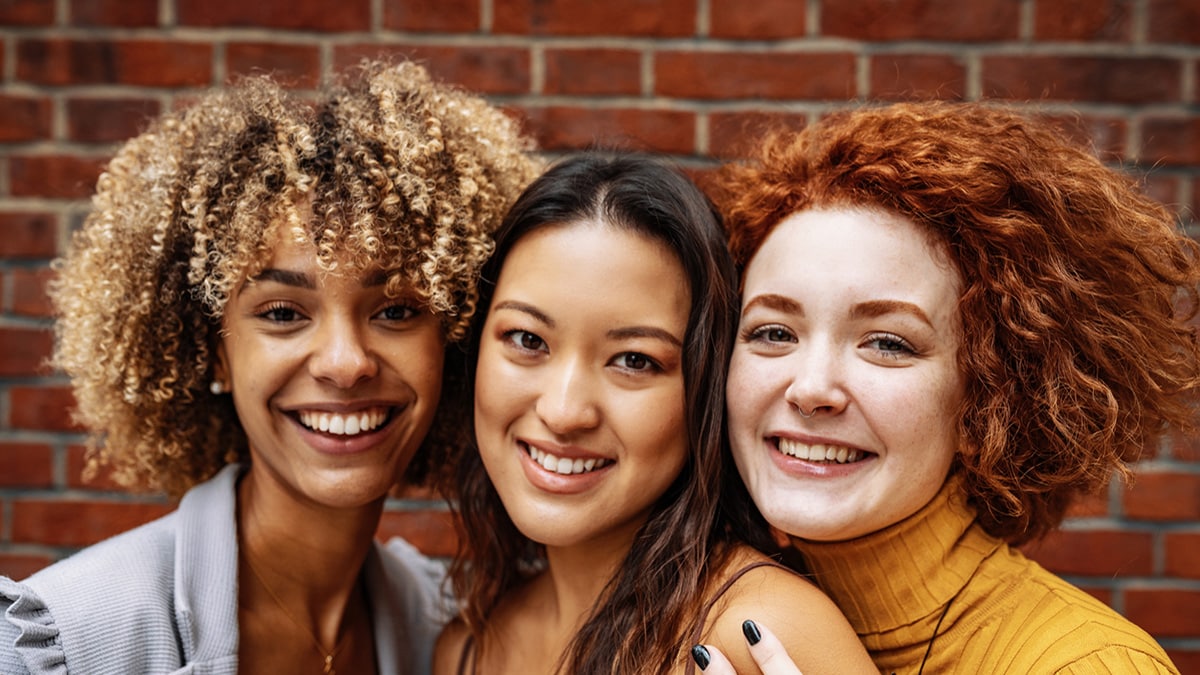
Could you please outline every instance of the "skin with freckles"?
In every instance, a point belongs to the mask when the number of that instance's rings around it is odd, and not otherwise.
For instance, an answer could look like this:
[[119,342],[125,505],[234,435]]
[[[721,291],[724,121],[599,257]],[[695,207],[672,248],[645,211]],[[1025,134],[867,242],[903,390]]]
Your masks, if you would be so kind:
[[731,364],[727,395],[731,441],[739,472],[767,520],[795,537],[824,541],[847,540],[878,530],[917,511],[935,495],[945,480],[958,444],[955,413],[964,395],[956,360],[959,343],[957,304],[960,282],[943,254],[907,219],[876,209],[836,208],[806,210],[784,219],[767,238],[745,271],[740,326]]

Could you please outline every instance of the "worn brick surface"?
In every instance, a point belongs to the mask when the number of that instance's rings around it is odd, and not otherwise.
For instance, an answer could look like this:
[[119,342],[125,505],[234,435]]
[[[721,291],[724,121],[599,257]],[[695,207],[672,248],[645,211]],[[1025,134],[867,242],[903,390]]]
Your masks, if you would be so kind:
[[71,25],[83,27],[152,27],[159,24],[159,0],[69,0],[69,17]]
[[10,172],[11,194],[24,197],[43,197],[61,199],[84,199],[91,195],[106,159],[99,158],[61,155],[44,156],[40,155],[10,157]]
[[1019,34],[1019,4],[1008,0],[974,0],[967,2],[956,0],[861,0],[854,2],[839,0],[820,0],[821,25],[820,34],[872,41],[888,41],[921,39],[971,42],[978,41],[1014,39]]
[[59,86],[74,84],[119,84],[166,88],[214,85],[212,74],[212,45],[202,43],[160,40],[77,40],[65,39],[28,39],[17,42],[16,79],[33,84]]
[[547,49],[545,53],[545,83],[542,93],[568,95],[638,95],[641,90],[641,67],[642,57],[639,51],[623,49]]
[[245,75],[270,75],[290,87],[313,88],[319,84],[321,77],[321,60],[320,51],[312,46],[304,45],[265,43],[233,43],[226,46],[226,57],[227,71],[230,76]]
[[589,148],[622,149],[682,154],[690,154],[695,148],[694,118],[690,113],[669,111],[645,111],[626,109],[603,109],[553,107],[526,110],[527,124],[540,145],[547,150],[576,150]]
[[590,35],[673,37],[683,37],[695,34],[696,18],[696,0],[608,0],[604,2],[589,0],[493,0],[494,30],[502,34],[563,35],[569,36]]
[[740,0],[710,0],[710,33],[713,37],[758,40],[804,37],[807,29],[807,3],[792,0],[757,0],[751,3]]
[[18,543],[41,543],[50,545],[79,547],[89,545],[155,519],[169,512],[173,508],[170,504],[87,500],[49,501],[31,499],[14,501],[12,505],[12,541]]
[[335,32],[340,31],[361,31],[370,28],[371,0],[338,0],[335,6],[324,0],[203,0],[177,3],[177,14],[180,25],[204,27],[245,27]]
[[41,140],[50,138],[52,126],[52,105],[50,99],[44,97],[12,96],[0,94],[0,143]]
[[1106,530],[1060,530],[1049,535],[1042,540],[1024,547],[1026,554],[1057,574],[1104,577],[1109,576],[1145,576],[1153,573],[1153,536],[1149,533]]
[[848,53],[773,52],[708,52],[670,51],[657,54],[655,65],[655,93],[673,98],[692,99],[801,99],[835,100],[854,96],[854,58]]
[[481,3],[477,0],[448,0],[408,2],[398,0],[383,2],[383,23],[385,28],[398,31],[468,33],[478,31],[482,20]]
[[56,255],[57,237],[57,220],[54,215],[45,213],[13,211],[15,212],[0,212],[0,258],[48,258]]
[[70,99],[66,104],[68,137],[75,141],[90,143],[112,143],[126,140],[145,130],[151,120],[162,111],[158,100],[145,98],[89,98]]
[[936,54],[886,54],[872,57],[870,61],[871,84],[870,97],[882,100],[912,100],[933,98],[948,100],[961,100],[966,92],[966,65],[959,57]]
[[423,63],[435,77],[483,94],[514,94],[529,93],[531,86],[531,68],[529,51],[521,48],[499,47],[462,48],[420,45],[388,47],[360,44],[335,48],[335,64],[340,70],[358,63],[364,58],[374,58],[383,55],[409,58]]
[[1127,42],[1131,40],[1134,6],[1133,0],[1056,0],[1048,2],[1034,2],[1034,38],[1040,40]]
[[982,88],[988,97],[1017,100],[1036,99],[1055,101],[1119,103],[1176,102],[1181,100],[1182,64],[1176,59],[1153,57],[1032,56],[993,56],[982,59]]

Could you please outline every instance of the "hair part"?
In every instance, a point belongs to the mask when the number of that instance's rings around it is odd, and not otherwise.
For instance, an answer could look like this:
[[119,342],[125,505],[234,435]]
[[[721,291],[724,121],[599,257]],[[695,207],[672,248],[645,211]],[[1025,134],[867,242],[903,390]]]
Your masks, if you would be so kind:
[[[708,571],[721,568],[720,544],[730,536],[719,520],[717,508],[727,445],[724,440],[724,383],[736,325],[737,302],[733,268],[716,214],[705,196],[680,172],[643,156],[586,154],[563,160],[529,186],[513,207],[496,235],[496,251],[483,270],[480,305],[472,341],[476,349],[495,285],[509,252],[524,236],[539,229],[593,221],[632,231],[667,245],[682,265],[692,294],[683,350],[685,417],[689,456],[681,473],[653,507],[619,570],[607,585],[596,607],[570,644],[558,666],[569,673],[668,673],[683,646],[686,630],[697,617]],[[504,595],[528,579],[543,564],[541,546],[521,534],[505,510],[476,452],[467,452],[459,464],[454,486],[465,544],[450,569],[456,595],[465,600],[464,619],[477,641],[482,639],[487,618]]]
[[1193,427],[1195,413],[1184,395],[1200,384],[1200,342],[1189,320],[1196,315],[1200,245],[1179,233],[1171,213],[1141,192],[1131,178],[1108,167],[1053,128],[1000,107],[979,104],[911,103],[835,114],[797,133],[775,132],[750,162],[726,166],[716,182],[734,257],[743,270],[775,225],[792,213],[818,207],[878,207],[906,217],[926,231],[946,251],[964,283],[959,308],[963,326],[958,361],[966,380],[965,400],[957,423],[962,445],[955,463],[982,524],[992,534],[1019,544],[1056,528],[1074,497],[1101,489],[1116,471],[1122,473],[1171,425],[1186,431]]
[[[230,462],[248,460],[247,440],[229,397],[209,392],[223,311],[238,283],[262,269],[281,233],[314,244],[321,268],[333,274],[382,265],[389,273],[388,292],[411,288],[440,319],[449,340],[462,339],[475,308],[477,272],[491,250],[490,233],[537,168],[514,122],[479,98],[434,81],[415,63],[366,62],[312,99],[295,96],[265,76],[243,80],[229,89],[208,92],[189,108],[164,115],[119,150],[98,181],[92,211],[75,237],[49,291],[57,314],[55,364],[70,376],[78,406],[74,417],[90,431],[88,473],[109,465],[117,483],[179,495]],[[433,456],[462,440],[454,430],[467,405],[460,383],[448,382],[430,438],[412,466],[413,477],[442,462]]]

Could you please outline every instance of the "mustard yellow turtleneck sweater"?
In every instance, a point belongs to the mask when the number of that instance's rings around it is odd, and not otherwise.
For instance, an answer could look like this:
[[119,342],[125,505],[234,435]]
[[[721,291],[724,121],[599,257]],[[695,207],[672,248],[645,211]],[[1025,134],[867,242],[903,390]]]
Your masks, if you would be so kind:
[[931,502],[906,520],[884,530],[852,541],[830,543],[796,542],[813,572],[814,581],[831,596],[847,617],[882,673],[917,674],[939,619],[945,613],[922,672],[926,673],[1119,673],[1123,674],[1178,673],[1160,646],[1148,634],[1099,601],[1071,585],[984,531],[975,520],[975,512],[967,506],[960,481],[951,479]]

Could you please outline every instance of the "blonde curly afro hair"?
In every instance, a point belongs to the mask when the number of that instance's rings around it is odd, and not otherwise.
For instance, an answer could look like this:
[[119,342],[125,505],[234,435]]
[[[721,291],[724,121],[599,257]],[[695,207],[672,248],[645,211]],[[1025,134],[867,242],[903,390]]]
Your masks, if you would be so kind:
[[[490,234],[515,198],[540,169],[515,122],[479,98],[436,82],[415,63],[367,62],[311,100],[291,93],[265,77],[247,79],[228,89],[209,93],[185,110],[163,116],[119,151],[99,179],[91,213],[73,241],[50,291],[57,316],[54,364],[70,376],[78,406],[75,416],[90,432],[87,474],[108,465],[115,480],[125,486],[180,494],[230,462],[248,460],[247,441],[229,397],[209,392],[223,311],[238,282],[260,271],[282,226],[315,245],[319,266],[329,271],[362,270],[382,263],[389,272],[388,290],[412,287],[441,319],[449,341],[462,340],[475,309],[477,272],[492,249]],[[409,474],[419,479],[460,436],[466,400],[460,383],[448,381],[435,425]],[[447,373],[453,375],[455,359],[447,358]]]

